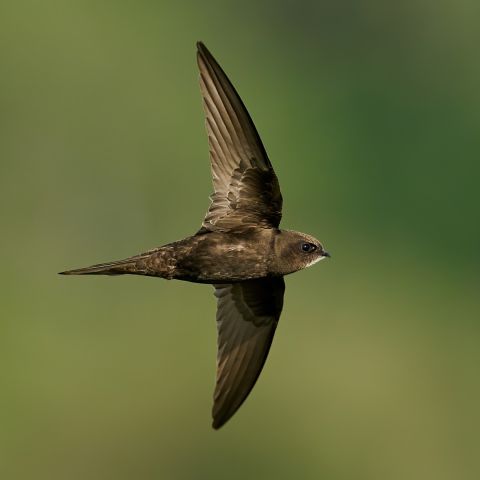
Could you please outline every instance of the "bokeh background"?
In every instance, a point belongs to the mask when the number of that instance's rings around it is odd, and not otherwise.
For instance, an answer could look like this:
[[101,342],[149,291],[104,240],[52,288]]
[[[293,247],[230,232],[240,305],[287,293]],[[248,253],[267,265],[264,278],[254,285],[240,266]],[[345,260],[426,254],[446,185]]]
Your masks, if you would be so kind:
[[[0,6],[0,208],[1,228],[0,379],[0,476],[6,479],[270,479],[467,480],[480,478],[480,294],[480,194],[480,117],[479,2],[466,0],[221,2],[6,0]],[[285,307],[268,363],[253,393],[235,417],[218,433],[209,428],[215,361],[215,304],[211,287],[149,278],[59,277],[57,271],[125,257],[196,232],[206,210],[211,189],[207,148],[194,52],[197,39],[205,42],[231,77],[252,114],[280,180],[285,202],[283,226],[311,233],[323,241],[334,259],[288,278]]]

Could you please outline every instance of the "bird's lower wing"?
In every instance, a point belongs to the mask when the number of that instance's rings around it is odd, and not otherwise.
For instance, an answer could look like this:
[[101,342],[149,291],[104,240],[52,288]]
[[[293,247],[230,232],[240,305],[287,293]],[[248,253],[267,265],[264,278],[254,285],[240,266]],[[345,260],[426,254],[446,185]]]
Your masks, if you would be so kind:
[[215,285],[215,294],[218,300],[217,311],[218,344],[217,365],[217,375],[212,414],[214,429],[219,428],[237,411],[252,389],[262,369],[268,354],[283,305],[283,299],[285,286],[283,277],[252,280],[233,284]]

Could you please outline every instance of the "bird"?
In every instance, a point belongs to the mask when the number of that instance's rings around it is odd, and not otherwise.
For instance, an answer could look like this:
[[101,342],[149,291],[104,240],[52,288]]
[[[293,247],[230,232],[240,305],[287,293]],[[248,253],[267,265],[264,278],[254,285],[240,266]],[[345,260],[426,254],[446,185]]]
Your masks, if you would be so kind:
[[306,268],[330,256],[321,243],[311,235],[279,228],[282,215],[282,197],[277,177],[254,124],[238,93],[217,61],[202,42],[197,42],[197,59],[208,141],[213,189],[208,210],[199,230],[193,235],[125,259],[62,272],[63,275],[118,275],[131,274],[180,280],[213,285],[217,303],[216,319],[217,329],[217,367],[212,412],[212,428],[219,429],[235,414],[252,390],[264,366],[283,307],[285,285],[284,276]]

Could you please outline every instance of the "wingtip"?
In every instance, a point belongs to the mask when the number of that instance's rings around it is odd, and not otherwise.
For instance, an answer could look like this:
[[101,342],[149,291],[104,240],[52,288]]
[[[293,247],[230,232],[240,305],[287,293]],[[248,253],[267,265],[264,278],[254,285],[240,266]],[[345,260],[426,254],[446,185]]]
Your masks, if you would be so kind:
[[206,50],[205,44],[200,40],[196,42],[196,46],[198,51],[201,52]]
[[220,421],[216,419],[213,419],[212,424],[212,428],[217,431],[218,430],[223,426],[225,422]]
[[202,41],[197,41],[196,44],[197,49],[196,53],[197,61],[199,67],[202,68],[202,63],[205,63],[206,59],[206,52],[207,50],[205,46]]
[[206,46],[202,41],[197,41],[196,43],[197,51],[197,55],[198,57],[202,57],[205,61],[209,61],[207,60],[214,57],[212,55]]
[[227,422],[229,422],[234,414],[238,409],[238,408],[231,412],[225,412],[217,411],[216,413],[212,414],[212,425],[211,425],[214,430],[218,430],[224,426]]

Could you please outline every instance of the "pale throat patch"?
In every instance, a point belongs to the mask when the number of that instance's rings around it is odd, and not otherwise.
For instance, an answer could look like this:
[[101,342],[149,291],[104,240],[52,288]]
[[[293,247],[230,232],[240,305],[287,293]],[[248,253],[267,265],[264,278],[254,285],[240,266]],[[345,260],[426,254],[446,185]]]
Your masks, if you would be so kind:
[[306,268],[311,266],[326,258],[325,256],[320,256],[318,257],[306,264]]

